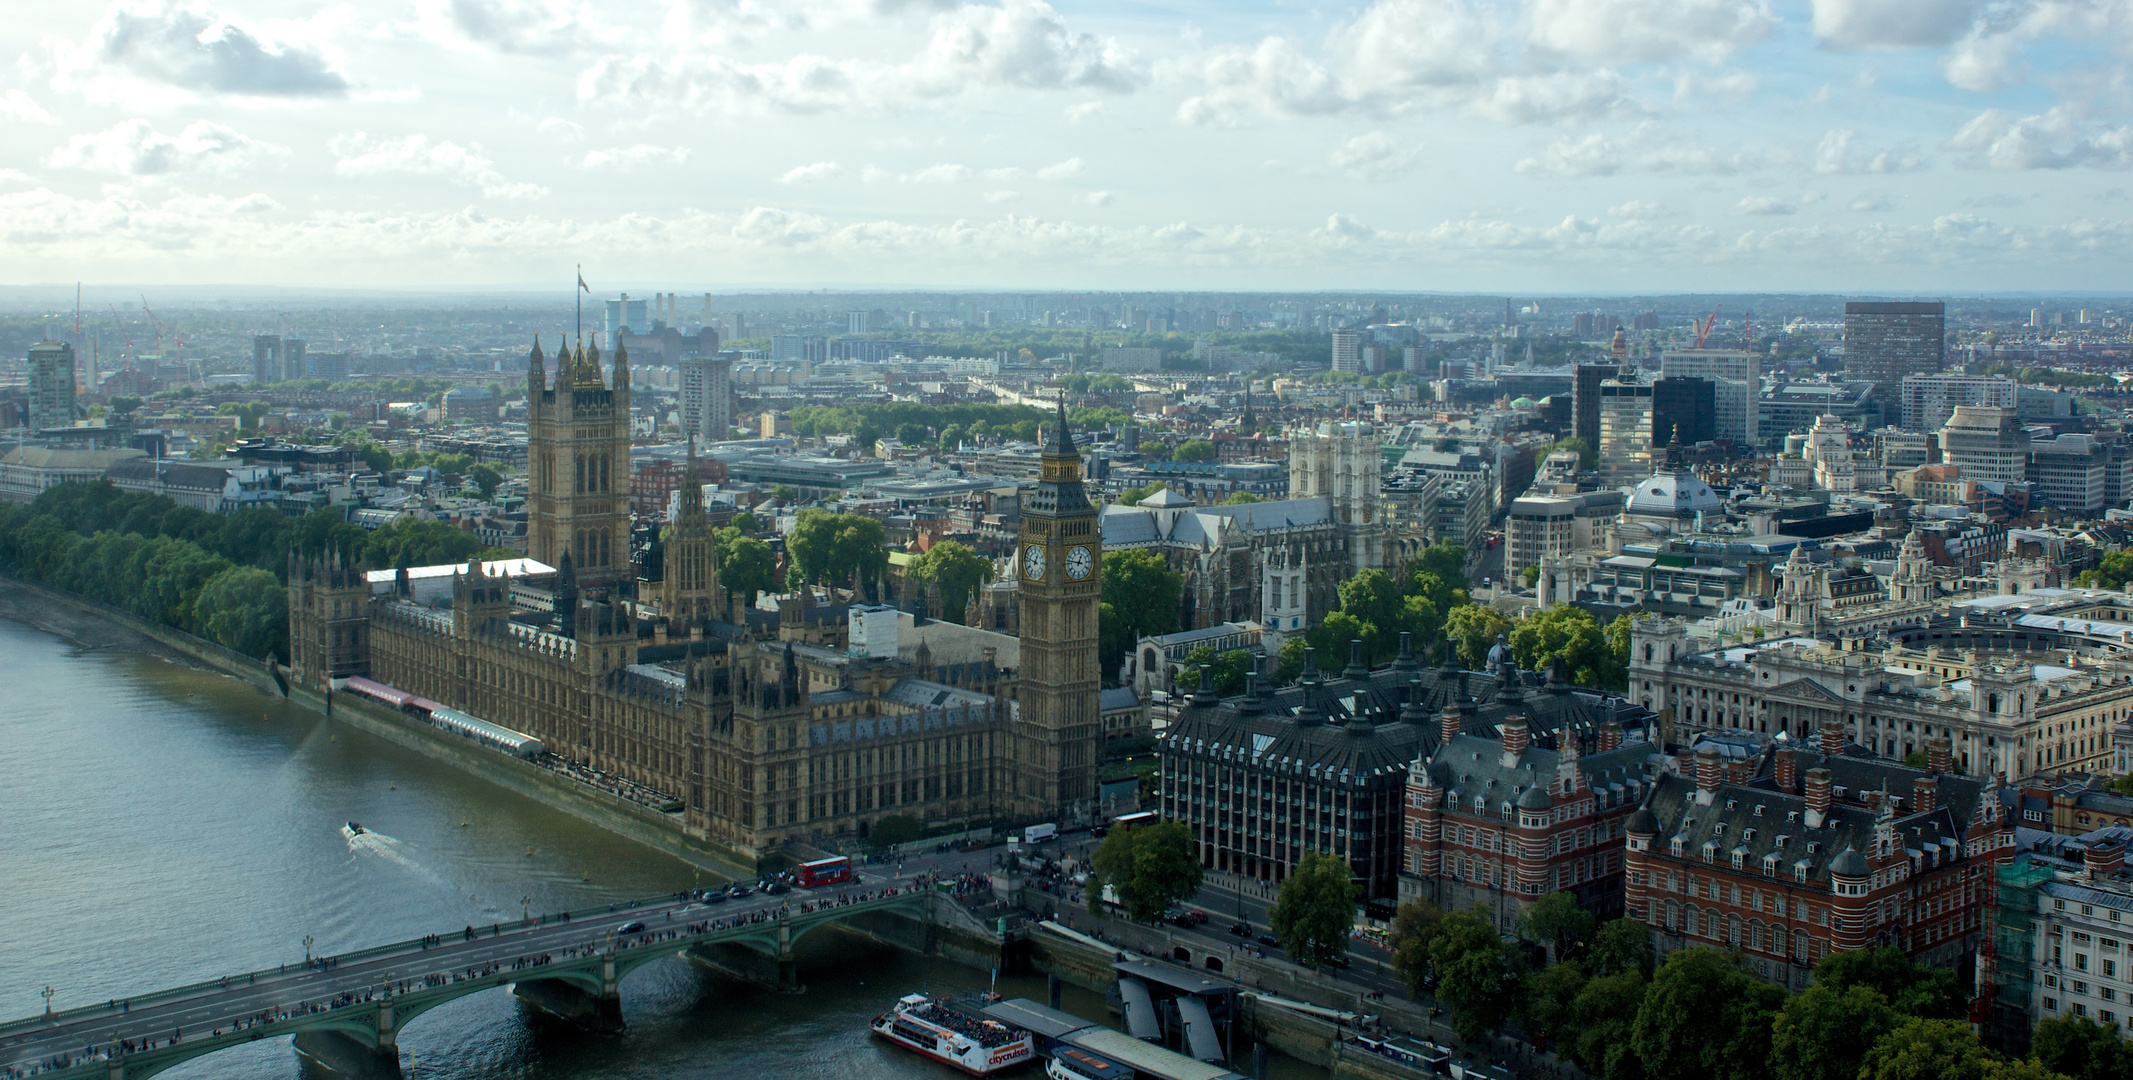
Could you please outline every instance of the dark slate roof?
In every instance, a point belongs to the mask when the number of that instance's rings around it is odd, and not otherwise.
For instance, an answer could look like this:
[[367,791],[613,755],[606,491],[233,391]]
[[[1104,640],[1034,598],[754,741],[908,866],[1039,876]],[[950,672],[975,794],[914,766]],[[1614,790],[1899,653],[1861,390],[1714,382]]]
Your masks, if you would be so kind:
[[[1563,756],[1555,750],[1530,745],[1514,763],[1505,764],[1501,737],[1493,732],[1485,735],[1463,733],[1448,745],[1435,749],[1425,767],[1432,782],[1446,792],[1447,805],[1472,813],[1476,797],[1482,798],[1484,812],[1498,813],[1510,804],[1538,810],[1549,807],[1548,785],[1558,776]],[[1643,741],[1632,741],[1611,751],[1578,754],[1574,762],[1590,788],[1600,790],[1617,789],[1620,799],[1635,799],[1654,748]]]
[[1980,780],[1910,768],[1886,759],[1833,756],[1795,749],[1800,776],[1817,767],[1830,769],[1833,787],[1844,789],[1819,828],[1808,827],[1806,797],[1776,790],[1773,755],[1764,753],[1757,761],[1758,770],[1747,783],[1722,784],[1710,806],[1697,805],[1695,778],[1677,774],[1661,776],[1646,804],[1656,818],[1654,850],[1669,853],[1676,837],[1683,841],[1684,858],[1700,858],[1707,843],[1723,861],[1740,849],[1748,867],[1759,869],[1765,856],[1776,852],[1781,871],[1789,877],[1799,862],[1807,863],[1809,879],[1827,880],[1831,862],[1846,850],[1873,851],[1877,813],[1857,803],[1860,792],[1886,791],[1909,809],[1915,777],[1932,777],[1936,787],[1935,808],[1922,813],[1896,809],[1891,820],[1899,847],[1915,852],[1938,844],[1944,859],[1961,856],[1963,839],[1988,790]]

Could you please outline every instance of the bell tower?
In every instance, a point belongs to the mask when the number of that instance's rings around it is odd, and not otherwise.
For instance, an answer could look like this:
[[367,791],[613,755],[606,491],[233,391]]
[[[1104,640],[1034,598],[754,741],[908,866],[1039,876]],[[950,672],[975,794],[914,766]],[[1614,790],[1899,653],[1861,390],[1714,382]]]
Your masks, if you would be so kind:
[[684,475],[675,512],[666,534],[660,609],[670,622],[670,634],[679,628],[703,623],[712,616],[712,599],[716,588],[713,538],[704,507],[694,448],[694,435],[690,434]]
[[1016,805],[1023,813],[1041,816],[1096,808],[1098,749],[1101,741],[1097,627],[1102,548],[1097,509],[1090,504],[1083,484],[1081,459],[1068,432],[1063,398],[1051,436],[1044,447],[1037,490],[1026,500],[1016,554],[1021,631],[1021,668],[1018,674],[1019,742]]
[[619,347],[614,356],[612,384],[602,375],[598,345],[559,350],[553,387],[548,384],[542,352],[537,339],[529,359],[529,556],[554,567],[569,552],[581,587],[602,592],[631,578],[629,509],[630,389],[627,352]]

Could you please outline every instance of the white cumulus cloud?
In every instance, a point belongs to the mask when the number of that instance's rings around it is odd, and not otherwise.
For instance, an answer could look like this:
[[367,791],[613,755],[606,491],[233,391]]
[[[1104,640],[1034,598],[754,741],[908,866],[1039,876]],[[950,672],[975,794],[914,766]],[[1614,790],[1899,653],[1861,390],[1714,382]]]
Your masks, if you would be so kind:
[[1043,180],[1055,182],[1081,175],[1085,170],[1085,164],[1082,158],[1076,156],[1038,169],[1036,175]]
[[2012,170],[2062,169],[2084,167],[2123,169],[2133,166],[2133,127],[2084,124],[2065,108],[2054,108],[2043,113],[2024,116],[2003,110],[1986,110],[1967,123],[1949,140],[1949,148],[1963,152],[1965,164]]
[[1778,22],[1763,3],[1746,0],[1529,0],[1525,7],[1530,39],[1536,44],[1555,53],[1597,63],[1657,62],[1691,54],[1716,59],[1767,36]]
[[777,182],[781,184],[797,184],[821,182],[842,174],[842,167],[835,161],[823,161],[795,167],[778,177]]
[[1794,203],[1773,196],[1757,195],[1743,196],[1730,210],[1736,215],[1759,216],[1789,215],[1796,213],[1797,207]]
[[80,90],[100,100],[128,96],[127,82],[173,88],[189,95],[292,99],[345,97],[354,86],[317,45],[272,40],[207,8],[175,0],[163,0],[134,6],[116,6],[98,21],[83,42],[46,41],[55,69],[54,86]]
[[0,122],[30,122],[50,124],[58,122],[56,118],[20,89],[11,89],[4,96],[0,96]]
[[1405,171],[1413,159],[1413,152],[1392,135],[1383,131],[1372,131],[1346,140],[1332,150],[1330,163],[1352,178],[1372,182],[1390,179]]
[[1985,4],[1985,0],[1812,0],[1812,27],[1823,44],[1840,49],[1933,47],[1951,44],[1968,32]]
[[507,199],[537,198],[548,194],[548,189],[538,184],[510,181],[496,170],[494,163],[477,144],[465,145],[446,140],[433,140],[425,134],[412,134],[397,139],[373,136],[359,131],[330,139],[328,149],[336,155],[335,172],[349,176],[375,176],[397,174],[438,177],[459,184],[477,187],[488,197]]
[[141,176],[194,172],[223,172],[242,166],[266,148],[227,126],[204,120],[191,123],[174,135],[161,134],[148,120],[137,118],[121,121],[105,131],[73,136],[49,156],[50,166]]
[[584,155],[580,163],[582,167],[589,169],[629,170],[652,165],[676,165],[686,162],[690,153],[687,148],[678,146],[668,147],[646,144],[638,144],[633,146],[591,150]]
[[1853,146],[1857,133],[1848,128],[1828,131],[1818,145],[1814,158],[1814,171],[1829,174],[1906,172],[1923,167],[1924,163],[1915,148],[1906,143],[1880,151],[1863,149]]

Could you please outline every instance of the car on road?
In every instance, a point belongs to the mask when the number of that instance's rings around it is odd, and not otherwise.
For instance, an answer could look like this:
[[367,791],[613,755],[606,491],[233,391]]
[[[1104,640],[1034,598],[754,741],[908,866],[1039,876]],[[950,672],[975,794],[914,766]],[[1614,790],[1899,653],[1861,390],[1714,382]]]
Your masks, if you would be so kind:
[[726,902],[729,898],[724,890],[707,890],[703,897],[703,904],[707,906]]
[[1249,923],[1240,921],[1230,925],[1228,932],[1233,935],[1244,937],[1252,935],[1252,929]]
[[642,932],[646,929],[646,925],[641,921],[633,920],[620,925],[616,931],[621,934],[629,934]]
[[743,884],[736,884],[728,888],[727,895],[732,899],[740,899],[752,894],[753,888]]
[[1271,934],[1261,934],[1256,938],[1257,942],[1263,946],[1276,948],[1280,947],[1280,943],[1278,939]]
[[1207,923],[1209,917],[1205,911],[1198,909],[1191,909],[1186,912],[1187,917],[1194,925],[1198,925]]
[[780,895],[790,891],[789,887],[780,881],[772,880],[762,885],[762,892],[767,895]]
[[1165,915],[1165,920],[1172,924],[1181,928],[1191,929],[1195,924],[1188,913],[1180,911],[1173,911]]

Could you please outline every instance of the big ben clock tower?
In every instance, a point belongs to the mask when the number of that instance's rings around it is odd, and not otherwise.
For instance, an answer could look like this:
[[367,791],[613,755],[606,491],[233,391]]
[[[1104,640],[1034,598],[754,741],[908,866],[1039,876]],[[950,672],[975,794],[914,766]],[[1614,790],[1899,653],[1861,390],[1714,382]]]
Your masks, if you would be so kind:
[[1096,810],[1098,749],[1101,741],[1097,619],[1101,585],[1101,539],[1097,509],[1090,504],[1083,485],[1081,459],[1068,432],[1063,398],[1053,430],[1043,452],[1040,479],[1034,494],[1025,501],[1016,555],[1021,636],[1018,696],[1020,741],[1016,801],[1025,813],[1039,815]]

